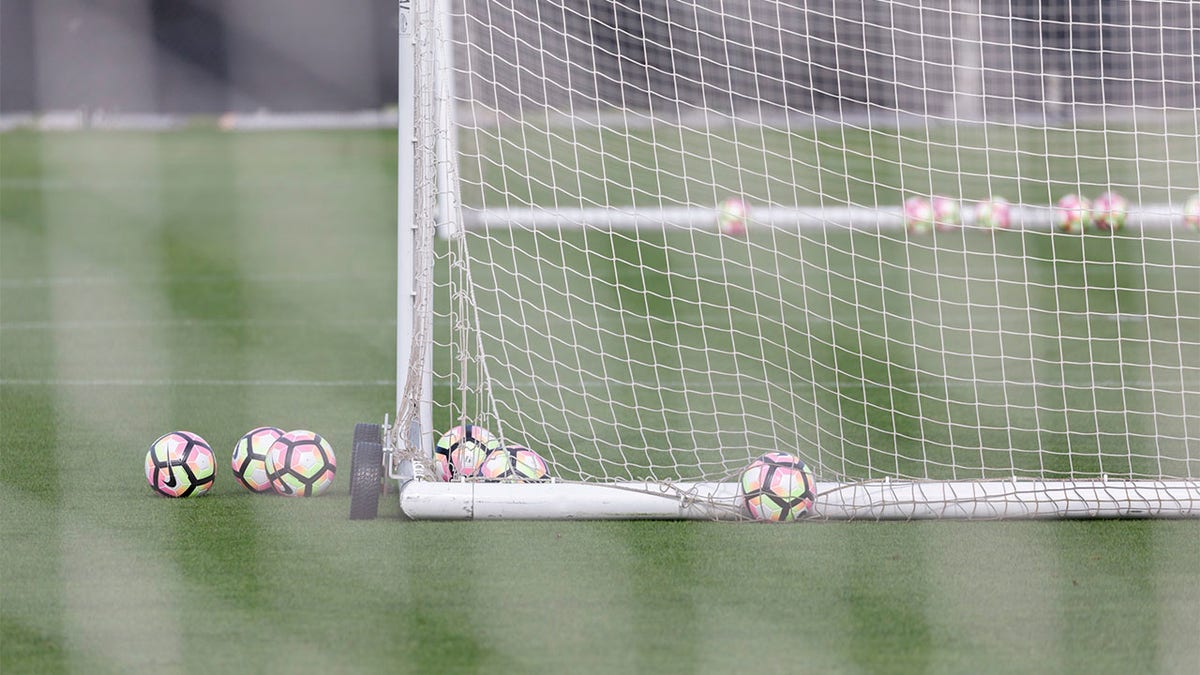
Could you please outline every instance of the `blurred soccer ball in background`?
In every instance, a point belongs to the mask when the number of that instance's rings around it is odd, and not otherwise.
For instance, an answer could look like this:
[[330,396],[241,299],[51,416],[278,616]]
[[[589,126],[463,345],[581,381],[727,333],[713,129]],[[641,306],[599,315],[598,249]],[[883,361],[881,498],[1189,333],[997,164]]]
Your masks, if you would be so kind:
[[961,224],[961,210],[958,200],[942,196],[934,196],[931,202],[931,206],[935,227],[940,230],[950,230],[958,228]]
[[1000,196],[978,202],[975,207],[975,222],[978,227],[990,229],[1008,229],[1011,225],[1011,210],[1009,202]]
[[1200,230],[1200,193],[1186,200],[1184,207],[1184,224],[1194,230]]
[[1099,196],[1092,204],[1091,212],[1092,216],[1092,222],[1099,230],[1114,231],[1120,230],[1125,224],[1128,208],[1128,202],[1120,195],[1112,191],[1108,191]]
[[747,228],[748,206],[742,199],[732,197],[725,200],[718,205],[717,222],[719,231],[723,234],[736,236],[745,234]]
[[934,223],[934,213],[931,203],[923,197],[913,196],[904,201],[903,211],[905,226],[910,232],[921,233],[929,232],[932,228]]
[[1055,218],[1058,228],[1064,232],[1073,233],[1082,232],[1091,220],[1091,206],[1086,198],[1073,194],[1069,194],[1059,199],[1056,207]]

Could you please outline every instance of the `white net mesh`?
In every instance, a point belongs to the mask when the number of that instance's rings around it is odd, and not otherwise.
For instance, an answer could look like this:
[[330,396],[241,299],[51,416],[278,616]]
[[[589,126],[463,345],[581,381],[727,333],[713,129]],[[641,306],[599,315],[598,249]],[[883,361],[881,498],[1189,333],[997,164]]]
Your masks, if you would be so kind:
[[[823,481],[969,479],[1197,478],[1200,474],[1200,239],[1185,218],[1185,202],[1200,190],[1198,95],[1200,6],[1190,2],[810,1],[805,2],[496,0],[423,6],[427,58],[439,64],[421,84],[450,98],[453,126],[427,126],[427,152],[457,144],[452,170],[425,175],[426,220],[431,222],[439,193],[445,238],[433,242],[433,425],[437,433],[468,420],[544,454],[558,477],[573,480],[720,480],[769,449],[797,453]],[[1110,190],[1130,202],[1124,229],[1063,232],[1054,226],[1056,200],[1070,193],[1093,198]],[[904,199],[937,195],[962,208],[961,226],[912,232],[904,227]],[[1010,229],[984,229],[971,207],[996,196],[1013,204]],[[717,205],[733,196],[748,205],[744,235],[718,229]],[[430,103],[430,123],[447,119]]]

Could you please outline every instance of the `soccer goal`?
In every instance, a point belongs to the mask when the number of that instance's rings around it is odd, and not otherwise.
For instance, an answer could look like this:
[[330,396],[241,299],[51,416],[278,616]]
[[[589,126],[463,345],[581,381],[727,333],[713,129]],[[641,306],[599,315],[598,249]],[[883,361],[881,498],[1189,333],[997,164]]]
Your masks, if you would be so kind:
[[[765,452],[802,459],[817,483],[809,519],[1200,517],[1200,141],[1200,6],[1186,1],[832,0],[733,2],[726,0],[400,0],[398,409],[382,424],[359,425],[354,452],[352,508],[359,518],[376,514],[380,478],[398,490],[402,513],[408,518],[749,518],[743,472]],[[444,432],[463,423],[485,427],[498,444],[525,446],[546,459],[549,481],[488,480],[468,467],[448,481],[434,467],[435,444]]]

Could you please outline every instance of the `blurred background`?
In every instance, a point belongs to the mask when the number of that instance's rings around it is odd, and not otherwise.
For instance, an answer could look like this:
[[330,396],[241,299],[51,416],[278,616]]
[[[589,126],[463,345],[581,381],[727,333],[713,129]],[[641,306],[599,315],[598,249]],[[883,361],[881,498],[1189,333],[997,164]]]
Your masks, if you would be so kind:
[[[1123,520],[770,528],[684,523],[403,523],[393,491],[378,523],[348,523],[351,430],[395,410],[398,188],[398,0],[0,0],[0,131],[0,186],[0,673],[243,671],[269,653],[270,670],[309,672],[708,672],[824,670],[850,672],[1199,672],[1200,521]],[[499,213],[514,226],[481,229],[468,257],[450,259],[451,242],[437,242],[434,427],[445,430],[473,405],[471,385],[496,399],[505,436],[544,449],[561,477],[609,478],[731,473],[766,448],[794,449],[825,478],[1200,476],[1200,235],[1178,217],[1191,196],[1200,206],[1200,0],[410,0],[446,9],[442,59],[453,59],[457,170],[464,212]],[[857,231],[916,194],[974,201],[996,195],[1046,214],[1061,194],[1118,191],[1171,226],[1061,237],[1049,230]],[[263,424],[322,433],[344,467],[331,494],[315,500],[269,499],[238,486],[227,462],[240,435]],[[148,443],[175,428],[203,434],[224,466],[208,498],[157,500],[142,473]],[[801,229],[752,225],[743,239],[719,234],[713,206],[738,194],[758,213],[829,209]],[[224,133],[226,118],[251,118],[364,118],[377,130],[291,129],[284,133]],[[663,218],[666,208],[706,214],[698,229],[608,227],[608,215]],[[462,353],[487,357],[488,378],[470,382]],[[113,122],[151,131],[40,132]],[[435,190],[414,189],[428,221]],[[783,641],[762,622],[796,629]]]
[[[702,109],[763,116],[782,111],[838,116],[867,112],[994,120],[1103,112],[1102,105],[1195,109],[1200,69],[1200,3],[1147,0],[929,0],[919,3],[819,1],[729,3],[723,0],[509,0],[489,3],[452,0],[449,22],[460,46],[453,55],[462,70],[469,61],[473,81],[459,83],[460,101],[497,109],[535,106],[621,108],[669,118]],[[265,110],[281,112],[378,109],[396,102],[396,0],[359,0],[333,3],[312,0],[5,0],[0,5],[0,113],[81,109],[133,113],[200,114]]]
[[397,7],[395,0],[356,0],[352,2],[324,2],[320,0],[64,0],[2,0],[0,10],[0,112],[20,112],[81,109],[131,113],[206,114],[227,111],[335,111],[377,108],[396,101]]

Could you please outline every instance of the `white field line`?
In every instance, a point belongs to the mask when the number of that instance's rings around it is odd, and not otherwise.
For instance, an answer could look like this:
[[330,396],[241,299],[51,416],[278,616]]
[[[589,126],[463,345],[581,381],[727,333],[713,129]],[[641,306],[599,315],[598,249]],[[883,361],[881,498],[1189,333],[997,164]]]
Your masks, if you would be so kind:
[[378,280],[383,278],[368,275],[344,273],[307,274],[249,275],[232,278],[228,275],[154,276],[134,277],[136,276],[98,275],[0,278],[0,289],[49,288],[79,286],[88,287],[99,286],[156,285],[210,283],[282,283],[291,284]]
[[112,328],[217,328],[303,326],[334,325],[343,327],[384,326],[395,326],[395,320],[368,318],[333,318],[311,319],[286,318],[274,319],[201,319],[179,318],[177,319],[111,319],[48,321],[21,321],[0,323],[0,331],[29,332],[39,331],[86,330]]
[[98,387],[174,387],[178,386],[195,387],[224,387],[247,386],[276,387],[352,387],[395,386],[394,380],[314,380],[292,379],[210,379],[132,378],[52,378],[48,379],[28,378],[0,378],[0,386]]
[[[93,176],[72,179],[35,177],[10,177],[0,180],[0,190],[43,193],[54,192],[133,192],[140,193],[152,188],[161,193],[192,191],[199,187],[223,187],[226,183],[198,176],[184,183],[160,184],[147,180]],[[345,188],[361,186],[364,181],[376,180],[383,184],[385,179],[379,174],[362,173],[354,176],[345,175],[331,178],[311,176],[276,176],[268,178],[242,178],[237,185],[242,188],[271,189],[310,186],[325,188],[336,186]]]

